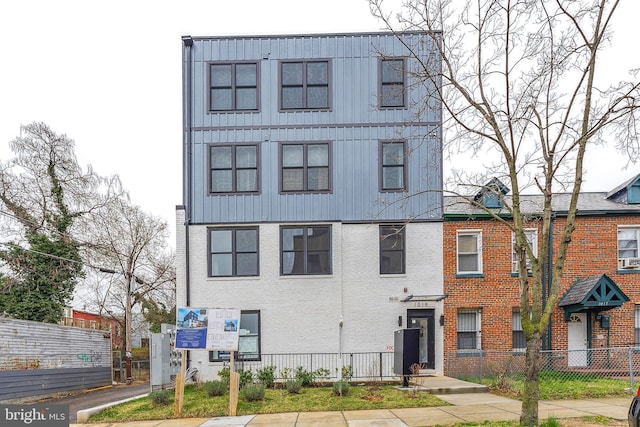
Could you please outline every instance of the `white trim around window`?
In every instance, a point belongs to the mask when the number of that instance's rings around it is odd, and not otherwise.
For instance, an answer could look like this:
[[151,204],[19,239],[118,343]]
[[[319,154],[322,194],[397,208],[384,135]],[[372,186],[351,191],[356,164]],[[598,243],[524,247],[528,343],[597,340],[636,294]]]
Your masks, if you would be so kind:
[[482,230],[458,230],[456,238],[456,250],[457,274],[463,275],[466,274],[482,274],[483,270],[482,259]]
[[[528,242],[532,249],[534,256],[537,257],[538,255],[538,230],[535,228],[528,228],[524,230]],[[518,273],[518,262],[517,255],[515,251],[515,245],[516,241],[514,232],[512,232],[512,273]],[[531,263],[527,254],[527,263],[528,271],[531,272]]]

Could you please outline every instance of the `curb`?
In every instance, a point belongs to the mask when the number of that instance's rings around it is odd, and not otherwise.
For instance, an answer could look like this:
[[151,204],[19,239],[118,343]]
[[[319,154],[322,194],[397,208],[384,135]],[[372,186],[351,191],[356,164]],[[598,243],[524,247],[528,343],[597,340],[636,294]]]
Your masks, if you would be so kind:
[[124,403],[144,397],[148,396],[149,393],[144,394],[132,397],[118,401],[105,404],[91,408],[77,411],[77,416],[76,423],[83,424],[87,423],[89,417],[105,409]]

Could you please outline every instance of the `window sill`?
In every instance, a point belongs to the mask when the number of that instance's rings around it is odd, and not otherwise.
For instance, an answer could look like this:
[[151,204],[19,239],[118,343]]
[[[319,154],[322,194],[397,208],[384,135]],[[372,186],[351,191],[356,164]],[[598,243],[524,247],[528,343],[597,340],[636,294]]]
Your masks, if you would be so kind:
[[484,278],[484,273],[457,273],[455,277],[458,278]]
[[320,279],[325,278],[332,278],[334,274],[330,273],[328,274],[280,274],[280,279],[299,279],[306,278],[311,279],[316,278]]
[[236,109],[234,110],[209,110],[208,109],[207,114],[227,114],[232,113],[230,114],[237,113],[260,113],[260,109]]
[[615,272],[618,274],[640,274],[640,269],[619,269]]
[[456,356],[459,357],[479,357],[483,356],[485,352],[482,350],[464,349],[466,350],[456,350]]

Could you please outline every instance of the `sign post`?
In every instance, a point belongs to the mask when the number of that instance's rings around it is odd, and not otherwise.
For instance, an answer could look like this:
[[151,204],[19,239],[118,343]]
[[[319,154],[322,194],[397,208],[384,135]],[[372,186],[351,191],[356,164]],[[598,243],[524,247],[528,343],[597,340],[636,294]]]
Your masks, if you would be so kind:
[[186,369],[185,370],[186,360],[186,351],[182,349],[181,354],[181,366],[179,371],[176,376],[175,402],[174,403],[174,416],[180,415],[183,406],[184,398],[184,381]]
[[236,416],[237,406],[238,401],[239,383],[239,373],[235,372],[234,365],[235,351],[230,351],[230,391],[229,412],[229,416]]
[[240,318],[240,309],[214,309],[181,307],[177,309],[176,349],[182,349],[182,360],[181,371],[176,379],[176,393],[174,411],[175,416],[179,415],[182,409],[184,394],[184,381],[186,366],[186,349],[201,349],[230,352],[230,394],[229,415],[235,415],[238,401],[239,375],[235,372],[234,365],[235,353],[238,349]]

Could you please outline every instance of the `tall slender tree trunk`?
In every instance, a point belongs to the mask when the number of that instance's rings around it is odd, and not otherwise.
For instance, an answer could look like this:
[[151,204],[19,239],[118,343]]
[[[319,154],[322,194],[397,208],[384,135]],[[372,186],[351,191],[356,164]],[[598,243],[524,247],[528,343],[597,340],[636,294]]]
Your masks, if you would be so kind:
[[540,356],[542,345],[542,341],[540,332],[536,331],[531,339],[527,339],[526,358],[526,376],[525,380],[521,415],[520,420],[520,424],[524,426],[538,426],[538,410],[539,388]]

